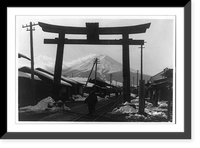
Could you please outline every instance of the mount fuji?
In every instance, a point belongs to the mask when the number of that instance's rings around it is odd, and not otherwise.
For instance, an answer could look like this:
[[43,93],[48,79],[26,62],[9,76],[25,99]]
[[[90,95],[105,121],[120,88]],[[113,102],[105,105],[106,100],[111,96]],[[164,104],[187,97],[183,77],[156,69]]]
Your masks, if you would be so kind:
[[[122,64],[119,62],[106,55],[101,55],[91,54],[91,55],[75,60],[69,63],[64,66],[65,68],[62,69],[62,75],[66,77],[88,77],[90,72],[92,68],[94,63],[94,59],[97,58],[99,59],[99,63],[97,66],[97,77],[98,77],[106,81],[109,81],[110,79],[110,75],[112,75],[112,80],[114,80],[119,82],[123,82],[123,79]],[[130,75],[132,81],[133,77],[134,77],[134,84],[136,84],[137,75],[137,71],[133,69],[130,69]],[[147,75],[143,75],[143,79],[146,81],[150,79],[151,76]],[[94,67],[91,77],[93,79],[95,75],[94,73],[95,67]],[[139,75],[139,80],[140,78],[140,73]]]

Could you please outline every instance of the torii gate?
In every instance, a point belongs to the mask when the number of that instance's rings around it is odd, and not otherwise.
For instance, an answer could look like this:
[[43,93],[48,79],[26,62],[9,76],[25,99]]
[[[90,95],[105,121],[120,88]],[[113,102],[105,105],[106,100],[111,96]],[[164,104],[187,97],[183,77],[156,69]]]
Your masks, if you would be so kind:
[[[44,32],[56,33],[58,34],[58,38],[52,39],[44,39],[44,43],[47,44],[57,44],[57,50],[55,66],[54,73],[54,79],[53,92],[52,96],[56,101],[59,94],[62,68],[63,56],[64,44],[80,44],[101,45],[122,45],[123,75],[123,98],[124,102],[126,101],[130,101],[130,72],[129,51],[129,45],[144,45],[144,40],[135,40],[129,39],[129,34],[132,34],[145,33],[147,28],[149,28],[151,23],[133,26],[119,27],[102,27],[100,28],[98,23],[86,23],[86,27],[78,27],[60,26],[48,24],[40,22],[39,21],[39,26],[41,27]],[[114,40],[101,40],[99,39],[99,35],[114,35],[118,34],[122,35],[122,39]],[[65,34],[82,34],[87,35],[87,39],[69,39],[65,38]]]

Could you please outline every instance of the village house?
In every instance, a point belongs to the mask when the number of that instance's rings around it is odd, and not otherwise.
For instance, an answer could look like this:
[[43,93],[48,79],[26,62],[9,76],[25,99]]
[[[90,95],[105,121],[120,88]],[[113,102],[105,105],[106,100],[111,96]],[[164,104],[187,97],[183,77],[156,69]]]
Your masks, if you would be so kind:
[[[18,79],[19,83],[17,84],[19,85],[18,88],[19,96],[18,94],[19,100],[19,107],[30,105],[33,105],[33,102],[31,94],[32,89],[31,88],[31,68],[27,67],[21,67],[23,68],[19,68],[19,72]],[[34,80],[35,96],[36,102],[38,102],[42,99],[52,95],[53,83],[53,79],[54,79],[52,75],[46,73],[35,69],[34,72]],[[72,86],[71,84],[65,81],[61,80],[61,87],[59,96],[60,100],[62,100],[64,101],[69,99],[70,97],[70,89]]]
[[153,76],[150,79],[146,85],[148,86],[148,95],[150,99],[151,103],[152,101],[155,107],[156,106],[158,105],[158,101],[168,101],[168,99],[172,100],[173,88],[172,90],[173,84],[173,69],[165,68],[164,70]]
[[[82,92],[79,94],[83,95],[83,93],[88,93],[89,94],[93,89],[94,83],[92,83],[88,82],[88,83],[87,82],[87,78],[77,77],[71,77],[70,79],[74,80],[74,81],[78,82],[79,86],[80,84],[79,92]],[[87,85],[86,86],[86,82],[87,84]]]
[[[61,80],[66,82],[70,84],[71,84],[72,87],[68,89],[70,89],[69,94],[69,95],[71,98],[74,93],[74,95],[81,94],[81,88],[82,90],[81,86],[82,87],[80,83],[70,78],[69,78],[62,76],[61,75]],[[52,72],[45,70],[41,68],[36,68],[36,70],[46,73],[52,76],[53,78],[54,76],[54,74]]]

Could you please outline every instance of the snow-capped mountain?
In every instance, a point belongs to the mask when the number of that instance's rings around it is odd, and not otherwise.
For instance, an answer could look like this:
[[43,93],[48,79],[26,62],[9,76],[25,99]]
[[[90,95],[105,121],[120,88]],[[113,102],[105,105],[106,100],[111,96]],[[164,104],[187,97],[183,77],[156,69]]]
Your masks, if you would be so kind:
[[[122,64],[117,61],[113,59],[106,55],[96,55],[94,54],[90,56],[87,56],[87,58],[83,58],[70,62],[68,65],[69,68],[63,70],[63,75],[66,72],[77,70],[79,70],[81,72],[86,72],[91,70],[94,63],[94,59],[97,58],[99,59],[99,63],[97,67],[97,72],[102,75],[105,74],[109,74],[115,72],[122,71]],[[75,72],[74,74],[76,74]]]
[[[110,79],[111,74],[112,76],[112,80],[115,80],[119,82],[122,82],[122,64],[119,62],[106,55],[99,55],[91,54],[90,56],[84,57],[80,59],[75,60],[67,64],[66,65],[64,69],[62,71],[62,75],[68,77],[88,77],[90,72],[92,68],[94,63],[94,59],[97,58],[99,59],[99,63],[97,66],[97,77],[101,78],[101,79],[109,81]],[[137,74],[136,70],[131,69],[131,81],[135,76],[135,83],[133,84],[136,84]],[[143,76],[145,80],[149,80],[150,76],[146,75]],[[91,78],[94,78],[94,74],[95,66],[91,75]]]
[[[99,59],[99,63],[97,67],[97,77],[98,77],[106,81],[110,81],[110,77],[112,77],[112,81],[119,82],[123,82],[122,64],[119,62],[106,55],[102,55],[90,54],[89,55],[76,59],[70,62],[67,62],[63,61],[62,70],[62,75],[68,77],[81,77],[88,78],[89,75],[91,70],[94,63],[94,59],[97,58]],[[55,59],[47,56],[41,55],[35,58],[35,68],[42,68],[52,72],[54,71]],[[136,70],[130,68],[131,72],[130,74],[131,84],[133,84],[133,78],[134,80],[134,84],[136,84],[137,78],[137,74]],[[147,81],[148,80],[149,80],[151,76],[147,75],[143,75],[143,79]],[[94,78],[94,74],[95,66],[91,75],[91,78]],[[139,75],[139,80],[140,78],[140,73]]]

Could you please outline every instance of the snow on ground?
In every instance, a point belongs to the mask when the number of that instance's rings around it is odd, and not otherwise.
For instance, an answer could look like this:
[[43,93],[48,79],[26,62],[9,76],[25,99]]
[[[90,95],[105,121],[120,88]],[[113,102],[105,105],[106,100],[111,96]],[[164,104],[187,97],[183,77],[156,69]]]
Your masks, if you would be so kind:
[[136,98],[137,95],[132,93],[131,92],[131,97]]
[[75,101],[84,101],[88,95],[83,94],[85,95],[84,96],[78,95],[72,95],[72,99]]
[[125,119],[136,120],[147,120],[149,118],[144,116],[144,115],[139,114],[135,113],[137,114],[130,114],[127,116],[125,116]]
[[162,102],[158,102],[158,104],[160,108],[167,108],[168,106],[167,101],[160,101]]
[[118,108],[114,108],[112,112],[112,114],[122,114],[129,113],[129,114],[133,113],[137,113],[139,111],[131,106],[127,105],[124,106],[122,106]]
[[143,115],[138,113],[139,107],[139,99],[137,98],[138,99],[133,99],[129,102],[122,103],[121,105],[113,109],[109,114],[118,115],[120,114],[125,116],[123,117],[129,121],[167,121],[167,102],[165,101],[158,102],[158,107],[153,107],[153,104],[146,101],[145,104],[145,114]]
[[[168,112],[167,105],[168,107],[167,101],[164,101],[158,102],[158,107],[153,107],[152,103],[150,103],[146,101],[145,104],[145,115],[142,115],[138,113],[139,107],[139,100],[137,97],[136,99],[132,99],[130,102],[126,102],[121,104],[117,107],[112,110],[109,114],[116,115],[123,115],[125,120],[130,121],[167,121],[167,110]],[[60,101],[55,102],[51,97],[47,97],[37,103],[36,105],[32,106],[21,107],[19,110],[19,113],[28,113],[26,112],[43,113],[54,112],[64,110],[70,110],[70,108],[65,105],[66,104],[61,101],[59,102]],[[84,96],[78,95],[73,95],[73,99],[76,101],[84,101],[88,95],[89,94],[84,94]],[[105,98],[97,96],[99,102],[100,101],[104,101],[110,98],[107,97],[109,96],[103,97]],[[61,105],[58,104],[61,103]]]
[[44,112],[52,112],[62,110],[69,110],[69,107],[65,106],[65,104],[61,107],[59,107],[57,106],[55,101],[50,97],[46,97],[48,98],[45,98],[37,103],[36,105],[32,106],[21,107],[19,110],[20,113],[27,112],[39,112],[37,113]]
[[[19,113],[21,113],[33,112],[37,113],[50,112],[54,112],[62,110],[70,110],[70,108],[65,105],[66,104],[61,101],[60,100],[61,105],[59,108],[59,102],[60,101],[56,102],[50,97],[46,97],[48,98],[45,98],[38,102],[36,105],[32,106],[21,107],[19,110]],[[78,95],[73,95],[72,98],[74,101],[84,101],[88,95],[89,94],[84,94],[84,96]],[[104,101],[108,99],[108,96],[107,96],[104,98],[97,96],[98,101]]]

